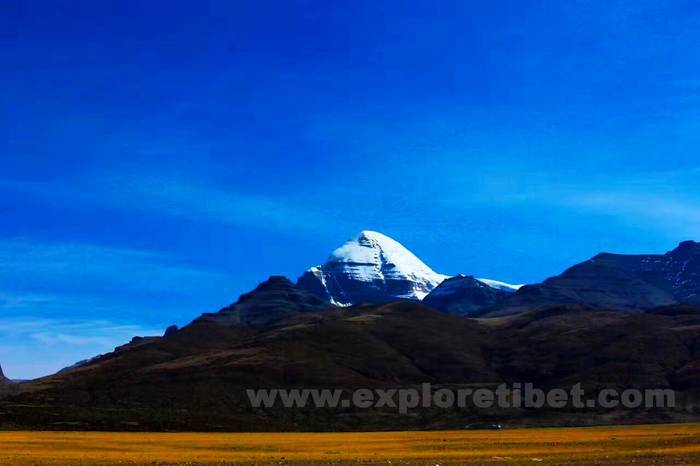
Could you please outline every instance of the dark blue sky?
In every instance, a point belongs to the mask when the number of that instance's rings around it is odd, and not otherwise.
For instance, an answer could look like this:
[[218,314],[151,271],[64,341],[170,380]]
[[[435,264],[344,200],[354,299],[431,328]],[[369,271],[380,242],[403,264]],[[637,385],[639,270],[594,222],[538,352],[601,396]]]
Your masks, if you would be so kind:
[[0,4],[0,363],[11,377],[33,377],[110,348],[136,334],[154,332],[227,304],[273,272],[295,277],[363,228],[377,230],[396,238],[441,274],[466,273],[514,282],[536,282],[598,252],[664,252],[683,239],[700,239],[700,158],[700,9],[694,1],[375,2],[274,1],[8,1]]

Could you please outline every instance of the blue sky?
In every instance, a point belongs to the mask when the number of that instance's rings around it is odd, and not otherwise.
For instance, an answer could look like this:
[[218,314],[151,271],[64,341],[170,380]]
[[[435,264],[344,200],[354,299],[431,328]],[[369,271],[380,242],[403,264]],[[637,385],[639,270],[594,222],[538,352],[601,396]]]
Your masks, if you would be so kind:
[[295,277],[363,228],[377,230],[398,239],[437,271],[448,274],[466,273],[514,282],[537,282],[599,252],[664,252],[683,239],[700,239],[700,158],[700,6],[690,1],[494,1],[359,1],[347,2],[301,1],[140,2],[8,0],[0,5],[0,364],[11,378],[36,377],[121,344],[133,335],[158,332],[171,323],[184,324],[203,311],[219,309],[274,272]]

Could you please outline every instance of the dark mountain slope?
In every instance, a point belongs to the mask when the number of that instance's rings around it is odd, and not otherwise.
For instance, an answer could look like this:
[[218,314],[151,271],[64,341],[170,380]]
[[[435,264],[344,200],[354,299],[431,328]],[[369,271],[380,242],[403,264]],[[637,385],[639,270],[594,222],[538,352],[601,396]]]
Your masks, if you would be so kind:
[[487,309],[480,313],[491,316],[511,314],[547,305],[566,303],[577,303],[603,308],[631,311],[639,311],[661,306],[681,303],[700,304],[700,244],[692,241],[682,242],[676,249],[662,255],[629,255],[602,253],[587,261],[572,267],[560,275],[549,279],[540,284],[525,286],[506,300],[497,310]]
[[[140,339],[78,367],[24,385],[0,402],[5,425],[62,429],[299,430],[358,430],[438,427],[457,427],[484,418],[515,424],[545,423],[550,424],[682,420],[698,415],[693,409],[700,385],[700,310],[687,306],[682,309],[667,308],[646,313],[626,313],[575,306],[556,306],[504,318],[476,320],[443,314],[414,303],[401,302],[384,305],[298,313],[288,318],[263,326],[242,324],[234,319],[201,318],[165,337]],[[503,382],[534,382],[544,388],[581,383],[590,390],[604,387],[672,387],[680,392],[686,410],[624,413],[619,412],[499,411],[420,409],[408,417],[393,410],[249,408],[245,388],[303,387],[362,388],[415,387],[426,381],[438,386],[467,387],[494,386]]]
[[284,276],[272,276],[266,281],[257,286],[254,290],[241,296],[237,302],[221,310],[217,313],[207,313],[198,318],[197,321],[204,321],[217,322],[223,325],[231,325],[235,324],[259,327],[266,326],[278,321],[289,318],[300,313],[320,311],[334,307],[322,299],[296,286]]
[[[499,377],[487,366],[480,344],[483,336],[477,323],[444,315],[412,303],[403,302],[381,306],[297,315],[282,325],[259,328],[200,319],[171,335],[124,346],[110,354],[73,369],[23,385],[21,393],[13,396],[0,407],[12,421],[30,425],[66,427],[62,422],[78,422],[81,427],[119,429],[137,422],[140,428],[255,430],[297,425],[283,410],[270,418],[264,411],[254,412],[249,409],[244,389],[262,387],[383,387],[411,385],[425,382],[456,383],[466,380],[496,382]],[[331,429],[335,422],[315,420],[316,413],[303,418],[298,428]]]
[[482,321],[492,327],[494,337],[486,345],[485,350],[490,356],[490,365],[499,373],[515,381],[527,380],[545,386],[581,384],[590,389],[602,388],[647,387],[652,388],[676,386],[678,372],[686,363],[700,359],[700,312],[686,313],[677,316],[667,308],[666,314],[648,313],[625,313],[576,305],[554,306],[509,317]]
[[458,275],[445,280],[425,297],[422,303],[431,308],[454,315],[469,315],[482,310],[502,303],[513,293],[489,286],[471,276]]
[[686,241],[679,244],[677,248],[663,255],[648,255],[634,256],[615,254],[601,254],[594,258],[597,262],[628,271],[633,275],[673,295],[678,302],[694,304],[700,304],[700,243],[692,241]]

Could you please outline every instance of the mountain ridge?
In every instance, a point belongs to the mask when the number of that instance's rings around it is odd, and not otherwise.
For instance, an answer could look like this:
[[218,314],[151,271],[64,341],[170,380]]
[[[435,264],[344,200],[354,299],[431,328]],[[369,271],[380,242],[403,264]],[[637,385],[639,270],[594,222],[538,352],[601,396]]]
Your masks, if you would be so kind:
[[481,315],[492,316],[511,314],[550,304],[579,303],[628,311],[641,311],[657,307],[678,304],[700,304],[700,243],[689,240],[682,242],[675,248],[663,254],[618,254],[606,252],[600,253],[585,261],[575,265],[539,284],[523,286],[496,310],[489,310]]
[[[321,311],[331,307],[326,302],[314,295],[294,285],[288,278],[278,275],[274,275],[259,284],[252,290],[241,295],[237,301],[215,313],[205,313],[193,321],[191,325],[201,323],[205,321],[221,325],[246,325],[256,327],[263,327],[300,313]],[[176,328],[171,332],[177,332]]]

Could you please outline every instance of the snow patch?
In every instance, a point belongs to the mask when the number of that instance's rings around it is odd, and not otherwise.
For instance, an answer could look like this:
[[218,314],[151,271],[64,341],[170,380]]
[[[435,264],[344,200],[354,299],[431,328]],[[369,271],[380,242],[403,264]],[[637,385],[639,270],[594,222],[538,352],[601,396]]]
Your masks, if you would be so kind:
[[509,292],[514,292],[518,290],[525,285],[521,284],[511,284],[501,281],[483,278],[477,278],[477,280],[493,288],[494,288]]

